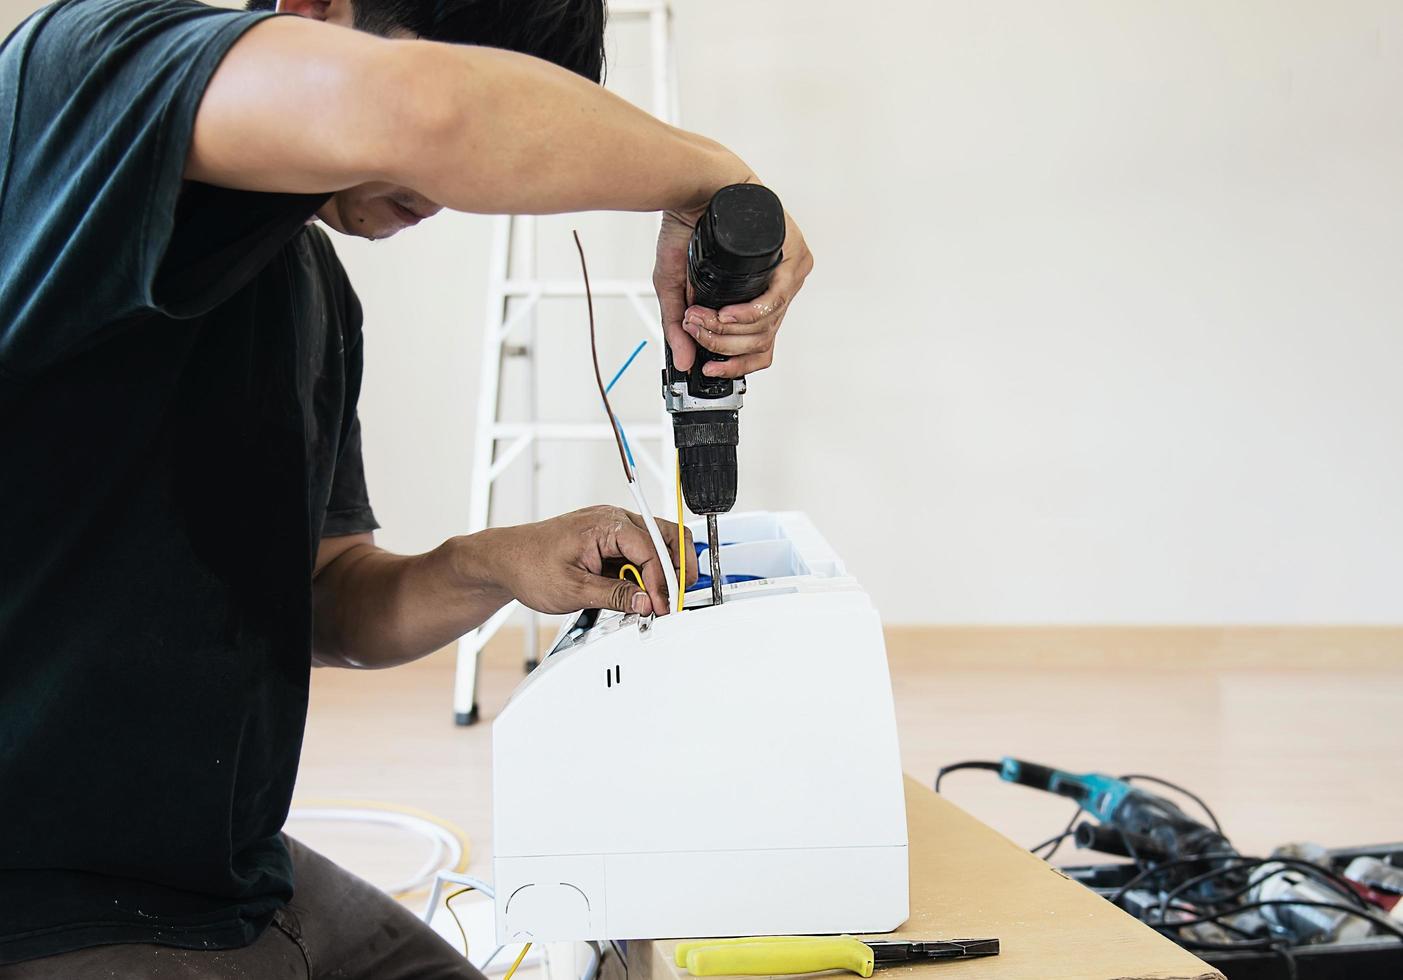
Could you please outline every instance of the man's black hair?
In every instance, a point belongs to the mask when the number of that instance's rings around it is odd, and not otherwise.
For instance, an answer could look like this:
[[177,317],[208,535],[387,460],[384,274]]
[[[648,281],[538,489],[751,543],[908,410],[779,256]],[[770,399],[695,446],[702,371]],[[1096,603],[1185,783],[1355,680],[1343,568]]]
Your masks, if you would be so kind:
[[[605,15],[604,0],[351,0],[355,28],[383,36],[405,29],[422,39],[497,47],[542,58],[597,82],[602,81],[605,61],[603,43]],[[276,0],[246,0],[248,10],[273,10]]]

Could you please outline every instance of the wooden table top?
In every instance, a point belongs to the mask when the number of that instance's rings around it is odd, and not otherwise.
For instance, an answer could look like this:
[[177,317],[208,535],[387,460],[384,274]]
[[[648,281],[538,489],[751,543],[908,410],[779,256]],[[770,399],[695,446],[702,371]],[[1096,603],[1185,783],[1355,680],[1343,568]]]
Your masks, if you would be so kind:
[[[1223,980],[1222,974],[934,793],[908,776],[906,784],[910,864],[911,914],[907,922],[887,939],[999,938],[1002,952],[997,957],[885,967],[876,975],[883,980],[894,980],[919,971],[946,980],[973,978],[1026,978],[1039,980]],[[645,980],[686,980],[690,975],[673,963],[675,941],[629,942],[630,973]]]

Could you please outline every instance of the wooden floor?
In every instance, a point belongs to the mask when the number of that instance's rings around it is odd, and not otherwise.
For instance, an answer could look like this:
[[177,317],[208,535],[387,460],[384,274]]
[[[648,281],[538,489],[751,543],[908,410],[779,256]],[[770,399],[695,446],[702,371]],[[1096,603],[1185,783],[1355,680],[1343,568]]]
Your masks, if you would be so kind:
[[[1239,850],[1260,852],[1290,840],[1313,840],[1331,846],[1403,839],[1403,629],[951,629],[894,629],[887,634],[905,770],[926,781],[946,762],[1013,755],[1074,770],[1151,773],[1191,787],[1213,806]],[[473,869],[490,878],[490,721],[521,676],[519,637],[505,636],[489,648],[479,693],[484,723],[466,730],[452,726],[450,703],[453,659],[448,651],[411,666],[383,672],[316,671],[298,797],[373,799],[432,811],[460,825],[473,838]],[[1058,831],[1071,813],[1069,802],[999,782],[991,772],[953,774],[943,787],[946,796],[1018,842],[1030,844]],[[409,873],[422,855],[419,845],[388,833],[307,825],[298,831],[306,840],[370,879],[383,882]],[[1058,860],[1073,864],[1081,857],[1069,847]]]

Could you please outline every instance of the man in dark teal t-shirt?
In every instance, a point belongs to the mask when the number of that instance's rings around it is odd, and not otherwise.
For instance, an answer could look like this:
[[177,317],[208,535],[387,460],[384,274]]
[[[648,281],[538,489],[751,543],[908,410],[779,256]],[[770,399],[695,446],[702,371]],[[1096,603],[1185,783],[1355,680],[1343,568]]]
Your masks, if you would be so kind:
[[[720,145],[663,124],[602,90],[602,0],[280,0],[279,12],[219,10],[191,0],[61,0],[35,13],[0,46],[0,819],[0,979],[109,977],[474,977],[462,958],[399,905],[281,834],[295,779],[312,664],[373,669],[407,662],[442,647],[514,599],[550,614],[598,606],[664,615],[669,606],[660,561],[638,516],[609,506],[451,539],[423,556],[395,556],[375,547],[356,410],[362,370],[361,308],[321,225],[359,237],[386,238],[446,207],[483,213],[663,210],[655,274],[666,334],[678,367],[690,366],[697,340],[733,359],[710,370],[732,377],[769,366],[774,336],[812,261],[794,224],[770,291],[753,304],[716,311],[686,305],[684,263],[690,224],[716,189],[754,175]],[[614,559],[637,564],[648,593],[602,574]]]

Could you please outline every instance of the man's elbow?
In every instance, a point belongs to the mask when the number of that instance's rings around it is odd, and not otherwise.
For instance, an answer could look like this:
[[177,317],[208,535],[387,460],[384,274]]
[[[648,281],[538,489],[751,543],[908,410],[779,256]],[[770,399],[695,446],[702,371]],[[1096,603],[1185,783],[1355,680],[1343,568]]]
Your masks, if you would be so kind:
[[311,654],[311,659],[313,667],[329,667],[346,669],[367,670],[388,668],[408,661],[404,658],[384,655],[384,651],[376,651],[358,648],[353,644],[347,644],[324,638],[314,637]]
[[311,659],[313,667],[328,667],[351,668],[358,666],[354,661],[351,651],[334,635],[335,631],[319,623],[314,616],[311,655]]

